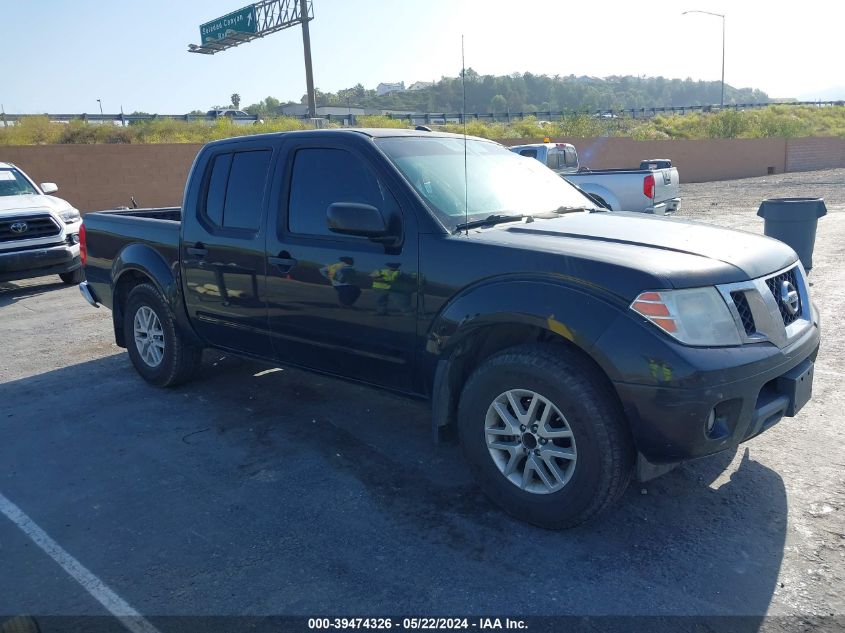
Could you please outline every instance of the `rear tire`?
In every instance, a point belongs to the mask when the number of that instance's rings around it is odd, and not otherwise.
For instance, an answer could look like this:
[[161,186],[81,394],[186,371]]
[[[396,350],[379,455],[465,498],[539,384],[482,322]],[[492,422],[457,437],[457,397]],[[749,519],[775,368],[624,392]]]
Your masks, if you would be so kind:
[[574,351],[549,344],[533,344],[514,347],[492,356],[471,375],[463,390],[459,406],[458,430],[465,456],[482,490],[505,511],[518,518],[547,529],[561,529],[575,526],[596,516],[622,495],[631,478],[634,462],[634,448],[618,400],[597,370]]
[[156,287],[146,283],[135,286],[129,294],[124,312],[124,336],[131,361],[138,372],[148,383],[161,387],[169,387],[184,383],[191,379],[201,363],[203,349],[188,342],[178,328],[173,314]]
[[70,285],[77,285],[85,280],[84,268],[80,267],[72,271],[64,273],[59,273],[59,276],[63,283]]

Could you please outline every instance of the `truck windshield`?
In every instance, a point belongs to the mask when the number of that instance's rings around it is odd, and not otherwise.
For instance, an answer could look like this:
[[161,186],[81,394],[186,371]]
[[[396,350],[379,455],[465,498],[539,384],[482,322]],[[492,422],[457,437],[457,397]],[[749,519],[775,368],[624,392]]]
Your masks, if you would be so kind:
[[553,211],[573,209],[599,210],[596,205],[563,179],[536,160],[520,156],[495,143],[470,139],[466,141],[466,179],[464,165],[464,140],[460,138],[422,137],[391,137],[376,139],[377,144],[450,230],[467,221],[471,222],[495,214],[530,215],[546,215]]
[[17,169],[0,169],[0,197],[7,196],[24,195],[37,194],[38,192],[30,182]]

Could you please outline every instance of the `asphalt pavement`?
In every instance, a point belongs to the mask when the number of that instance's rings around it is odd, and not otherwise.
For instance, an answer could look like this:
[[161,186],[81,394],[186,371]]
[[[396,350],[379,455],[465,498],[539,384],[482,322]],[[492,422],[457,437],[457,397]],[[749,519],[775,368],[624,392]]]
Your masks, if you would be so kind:
[[[794,620],[762,620],[765,614],[800,618],[845,614],[845,429],[842,280],[845,237],[844,170],[815,173],[825,191],[836,188],[818,238],[812,292],[824,315],[824,341],[817,366],[813,399],[801,413],[730,453],[688,464],[646,485],[633,484],[617,507],[592,523],[564,532],[545,531],[509,518],[490,503],[473,484],[456,445],[432,445],[428,404],[344,381],[207,352],[201,375],[187,386],[163,391],[145,384],[133,370],[125,351],[114,346],[109,312],[88,307],[77,291],[48,278],[0,284],[0,509],[15,507],[59,548],[46,551],[21,524],[0,513],[0,615],[105,616],[104,589],[150,621],[172,615],[580,615],[742,615],[754,630],[768,623],[789,630]],[[763,179],[683,186],[690,217],[761,232],[754,195],[793,190],[795,173],[776,182]],[[744,191],[747,197],[724,198],[725,186]],[[71,559],[91,576],[74,577]]]

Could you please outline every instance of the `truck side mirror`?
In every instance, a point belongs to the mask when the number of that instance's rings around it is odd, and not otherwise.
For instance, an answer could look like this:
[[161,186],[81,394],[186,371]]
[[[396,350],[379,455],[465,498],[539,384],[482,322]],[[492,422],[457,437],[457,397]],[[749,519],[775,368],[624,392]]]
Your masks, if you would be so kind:
[[48,194],[56,192],[58,190],[58,186],[55,183],[49,182],[39,184],[41,189],[44,194]]
[[374,239],[389,237],[388,227],[382,214],[376,207],[367,204],[348,202],[338,202],[330,205],[327,210],[327,224],[330,231],[341,234],[363,237]]

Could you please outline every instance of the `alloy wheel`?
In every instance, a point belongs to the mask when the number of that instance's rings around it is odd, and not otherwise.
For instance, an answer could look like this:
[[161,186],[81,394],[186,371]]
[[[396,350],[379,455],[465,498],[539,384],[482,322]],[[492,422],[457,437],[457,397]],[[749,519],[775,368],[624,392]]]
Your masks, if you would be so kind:
[[549,399],[533,391],[524,389],[511,389],[501,394],[490,404],[486,416],[484,433],[490,455],[500,472],[514,485],[527,492],[537,494],[547,494],[557,492],[570,481],[577,462],[577,453],[574,435],[565,417]]

